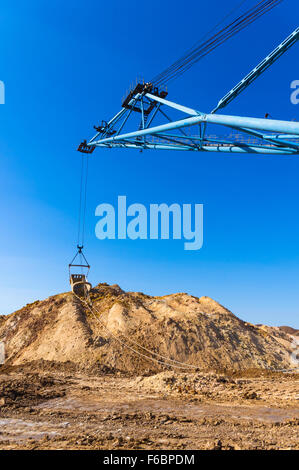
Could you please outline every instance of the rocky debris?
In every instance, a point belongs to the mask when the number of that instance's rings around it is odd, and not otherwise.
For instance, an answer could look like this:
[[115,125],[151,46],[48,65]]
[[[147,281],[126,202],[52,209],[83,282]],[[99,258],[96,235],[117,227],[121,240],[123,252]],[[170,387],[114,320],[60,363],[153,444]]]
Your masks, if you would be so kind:
[[[298,407],[298,375],[271,374],[250,377],[239,374],[238,378],[227,375],[211,373],[182,374],[172,377],[168,371],[151,377],[140,377],[92,376],[79,373],[69,375],[65,372],[32,374],[18,371],[16,367],[8,374],[0,374],[0,396],[5,395],[6,404],[0,407],[0,449],[107,449],[163,449],[253,450],[288,449],[299,450],[298,433],[299,422]],[[190,383],[198,391],[202,400],[193,402],[188,390],[179,392],[177,386]],[[247,392],[255,392],[260,399],[242,397]]]
[[47,400],[59,397],[63,397],[65,394],[64,385],[63,381],[52,377],[42,376],[38,374],[29,374],[25,376],[15,377],[8,376],[5,381],[2,379],[0,383],[0,406],[23,406],[27,407],[30,405],[36,405]]
[[186,374],[167,371],[147,377],[137,377],[133,382],[135,388],[141,392],[144,390],[156,392],[164,396],[178,397],[187,399],[192,402],[197,403],[223,403],[230,402],[236,404],[242,404],[248,401],[255,401],[261,403],[271,403],[276,406],[280,406],[286,403],[296,406],[298,403],[298,374],[290,375],[279,373],[275,373],[263,375],[262,371],[252,371],[251,377],[247,370],[245,373],[251,378],[237,378],[228,374],[227,376],[220,375],[216,373],[190,373]]

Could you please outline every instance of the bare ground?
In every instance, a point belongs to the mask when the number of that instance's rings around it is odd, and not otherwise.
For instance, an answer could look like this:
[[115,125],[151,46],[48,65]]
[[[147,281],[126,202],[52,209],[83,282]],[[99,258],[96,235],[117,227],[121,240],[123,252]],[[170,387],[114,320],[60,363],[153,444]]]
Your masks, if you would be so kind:
[[87,375],[72,371],[50,371],[40,370],[32,373],[33,368],[9,367],[1,366],[0,371],[0,449],[187,449],[299,449],[298,375],[256,371],[239,372],[230,375],[210,372],[192,373],[177,373],[166,371],[153,375],[136,377],[120,374]]
[[[0,340],[5,346],[5,365],[0,366],[0,449],[207,449],[299,449],[298,373],[292,359],[298,331],[289,327],[271,327],[245,322],[217,302],[207,297],[198,298],[184,293],[155,297],[136,292],[125,292],[117,285],[112,286],[102,283],[91,290],[92,309],[69,293],[60,294],[41,301],[37,301],[8,316],[0,316]],[[165,363],[172,363],[172,370]]]

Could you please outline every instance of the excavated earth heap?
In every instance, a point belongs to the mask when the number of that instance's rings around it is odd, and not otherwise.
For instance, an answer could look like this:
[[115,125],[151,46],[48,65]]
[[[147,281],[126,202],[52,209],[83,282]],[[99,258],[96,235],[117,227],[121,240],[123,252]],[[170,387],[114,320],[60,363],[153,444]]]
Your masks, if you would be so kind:
[[[292,347],[297,331],[290,328],[277,328],[251,324],[240,319],[231,312],[209,297],[196,297],[183,293],[156,297],[137,292],[125,292],[117,285],[109,285],[104,283],[93,288],[91,292],[92,311],[69,292],[53,296],[43,301],[36,301],[10,315],[0,317],[0,339],[5,345],[5,365],[20,366],[28,363],[80,370],[120,372],[138,374],[161,371],[166,367],[150,359],[162,360],[161,355],[174,360],[193,365],[202,370],[290,369],[292,365],[291,360]],[[152,355],[142,348],[154,351],[157,355]]]

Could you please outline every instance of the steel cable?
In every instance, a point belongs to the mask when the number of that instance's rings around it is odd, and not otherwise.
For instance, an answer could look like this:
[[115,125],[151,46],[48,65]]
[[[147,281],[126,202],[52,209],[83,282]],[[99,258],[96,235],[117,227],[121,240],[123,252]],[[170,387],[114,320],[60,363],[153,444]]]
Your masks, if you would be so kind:
[[192,53],[198,45],[202,44],[202,41],[219,26],[230,16],[244,4],[244,3],[249,0],[243,0],[220,21],[211,29],[198,40],[190,49],[185,52],[184,56],[183,56],[176,61],[164,71],[156,76],[152,79],[152,82],[156,82],[160,77],[164,75],[165,72],[172,69],[178,64],[188,55]]
[[[80,302],[85,304],[96,320],[114,339],[124,346],[132,351],[139,356],[168,367],[172,367],[185,370],[189,368],[190,369],[198,369],[198,367],[191,364],[184,363],[179,361],[168,358],[160,354],[150,350],[141,345],[133,340],[127,336],[123,334],[124,338],[142,349],[147,352],[157,357],[164,359],[163,361],[156,359],[150,357],[137,351],[133,348],[120,339],[104,325],[104,324],[95,314],[93,310],[95,310],[98,314],[99,312],[95,307],[91,308],[87,300],[82,300],[79,296],[74,293],[74,295]],[[174,365],[178,363],[180,365]]]
[[[120,344],[132,351],[140,357],[144,358],[153,362],[157,363],[166,367],[171,367],[182,370],[185,370],[189,368],[197,369],[198,371],[199,368],[190,364],[183,363],[179,361],[173,360],[171,359],[149,350],[140,345],[124,335],[123,336],[127,339],[148,352],[153,355],[166,359],[167,361],[171,361],[178,364],[181,364],[182,366],[177,365],[158,360],[145,355],[136,350],[130,346],[120,339],[110,331],[98,317],[94,314],[93,310],[88,303],[86,299],[84,300],[74,293],[73,293],[76,298],[83,304],[83,302],[92,314],[95,319],[115,340]],[[293,369],[278,369],[274,372],[279,372],[292,373],[299,371],[298,367]],[[272,369],[266,366],[265,370],[272,370]],[[99,312],[93,307],[95,311]]]
[[[219,37],[218,42],[214,41],[209,48],[205,48],[202,53],[190,60],[184,66],[181,66],[177,72],[167,78],[167,83],[179,77],[188,70],[196,63],[201,59],[210,53],[215,49],[239,32],[247,26],[248,26],[273,8],[272,6],[256,15],[245,23],[246,24],[241,24],[234,28],[233,30],[229,31],[225,37]],[[212,44],[215,43],[217,44]]]
[[220,38],[226,34],[229,34],[231,29],[239,27],[243,22],[245,26],[249,20],[252,20],[267,7],[272,6],[273,3],[277,3],[278,0],[263,0],[255,7],[250,9],[247,13],[242,15],[235,20],[229,25],[224,28],[217,33],[208,40],[198,46],[194,48],[187,54],[182,58],[157,77],[154,78],[155,83],[156,82],[168,74],[173,73],[191,60],[203,50],[207,49],[210,43],[214,43],[220,35]]
[[161,77],[156,84],[164,84],[171,79],[175,78],[177,74],[183,72],[199,60],[231,37],[236,34],[271,9],[279,2],[283,0],[264,0],[264,3],[249,14],[240,17],[228,26],[220,31],[210,39],[199,46],[191,53],[186,56],[174,69],[169,69],[168,72]]
[[214,35],[209,39],[188,51],[183,57],[175,62],[163,72],[156,76],[151,82],[157,86],[165,85],[165,84],[181,75],[201,59],[236,34],[265,14],[283,1],[284,0],[263,0],[240,16],[227,26]]
[[84,244],[85,225],[86,213],[87,192],[88,174],[88,155],[84,156],[82,153],[81,171],[80,182],[79,207],[78,222],[78,240],[77,244],[83,246]]

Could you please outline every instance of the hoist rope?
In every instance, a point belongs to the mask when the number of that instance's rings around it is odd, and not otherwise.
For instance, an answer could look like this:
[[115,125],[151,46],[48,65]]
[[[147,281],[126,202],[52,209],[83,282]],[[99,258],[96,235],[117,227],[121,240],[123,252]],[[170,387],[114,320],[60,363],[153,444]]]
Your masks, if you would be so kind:
[[85,175],[85,179],[84,198],[84,203],[83,214],[83,218],[82,237],[82,245],[84,245],[85,228],[86,212],[87,191],[88,172],[88,164],[89,160],[88,159],[88,155],[86,155],[86,164]]
[[186,370],[187,369],[198,369],[198,367],[190,364],[185,363],[172,359],[166,357],[160,354],[148,349],[141,345],[122,333],[122,336],[128,341],[134,344],[143,350],[157,357],[164,359],[163,361],[148,356],[134,349],[134,348],[123,341],[107,328],[103,322],[95,315],[94,310],[99,314],[101,313],[94,307],[91,308],[87,300],[84,300],[74,293],[74,296],[83,304],[85,304],[88,309],[99,324],[118,342],[141,357],[159,364],[169,367]]
[[200,38],[190,49],[186,51],[184,55],[170,66],[163,72],[157,75],[152,81],[153,82],[154,82],[159,79],[159,77],[163,75],[163,73],[174,67],[177,64],[188,54],[192,53],[193,50],[210,34],[219,26],[230,16],[241,7],[244,3],[248,1],[249,0],[242,0],[236,7],[227,14],[211,29]]
[[[198,45],[198,43],[183,56],[166,69],[151,80],[152,83],[157,86],[162,86],[181,75],[201,59],[208,54],[256,20],[265,14],[283,1],[284,0],[262,0],[227,26],[220,30],[209,39]],[[220,24],[225,20],[223,20],[214,27],[212,31]],[[240,7],[245,2],[243,1],[236,9]]]
[[240,17],[231,24],[222,30],[199,46],[177,64],[174,68],[170,68],[167,73],[164,73],[160,78],[158,84],[162,85],[176,78],[185,72],[202,58],[211,52],[240,31],[264,14],[271,9],[282,0],[264,0],[264,3],[260,4],[256,9],[250,10],[249,14]]
[[78,222],[78,229],[77,244],[80,245],[81,227],[81,220],[82,202],[82,198],[83,180],[83,166],[84,162],[83,155],[82,153],[81,159],[81,163],[80,182],[80,190],[79,203]]
[[[176,77],[176,75],[180,70],[180,74],[189,68],[202,57],[210,52],[239,31],[263,14],[264,14],[271,9],[283,0],[264,0],[249,10],[249,11],[238,18],[232,23],[223,29],[206,41],[198,46],[193,48],[188,53],[159,75],[152,80],[156,84],[162,84],[171,79]],[[181,70],[183,66],[185,69]]]
[[83,246],[84,244],[85,227],[86,211],[87,193],[88,171],[88,155],[82,154],[81,168],[80,185],[79,205],[78,224],[78,239],[77,244]]

